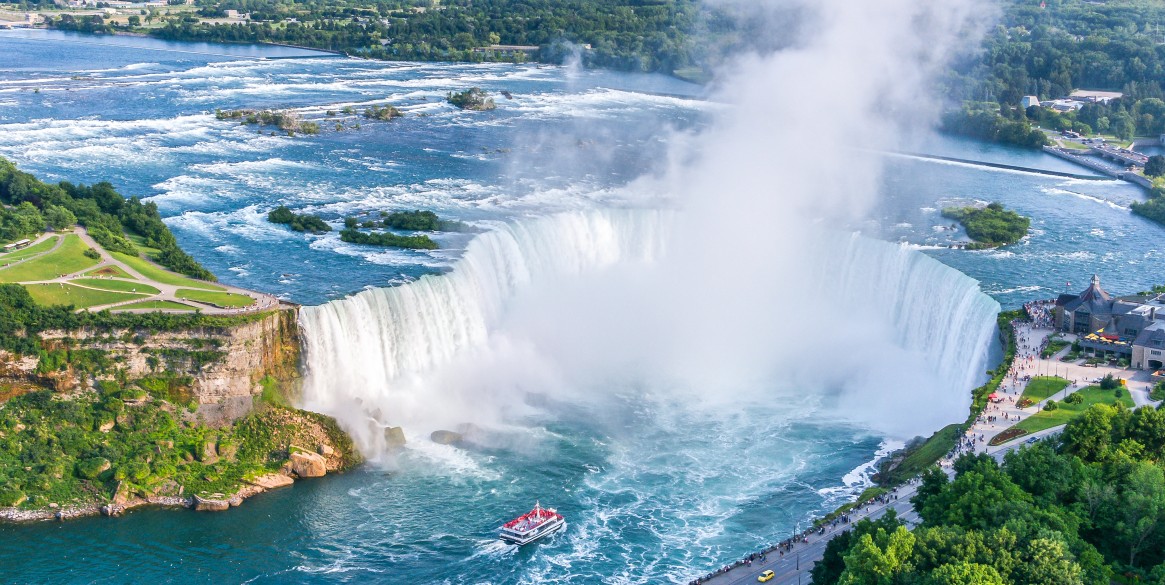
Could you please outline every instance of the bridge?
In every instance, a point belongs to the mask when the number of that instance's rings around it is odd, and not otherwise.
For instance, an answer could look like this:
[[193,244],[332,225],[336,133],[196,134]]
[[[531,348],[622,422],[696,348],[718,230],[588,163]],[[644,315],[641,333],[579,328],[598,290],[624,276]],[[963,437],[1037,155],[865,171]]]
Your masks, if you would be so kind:
[[1105,145],[1093,146],[1089,149],[1091,154],[1113,161],[1126,166],[1144,167],[1148,160],[1148,156],[1126,149]]

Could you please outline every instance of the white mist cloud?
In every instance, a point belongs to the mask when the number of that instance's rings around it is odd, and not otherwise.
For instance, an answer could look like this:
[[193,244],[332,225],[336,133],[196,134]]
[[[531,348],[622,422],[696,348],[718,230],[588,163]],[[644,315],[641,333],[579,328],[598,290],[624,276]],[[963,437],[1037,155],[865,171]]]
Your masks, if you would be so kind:
[[[369,451],[382,446],[376,426],[402,424],[418,429],[448,428],[460,422],[495,423],[524,413],[523,395],[536,391],[569,400],[600,399],[606,393],[640,392],[672,395],[694,408],[722,408],[812,391],[841,406],[832,413],[899,437],[925,431],[963,417],[997,307],[969,279],[927,258],[883,244],[853,240],[835,230],[864,217],[877,203],[881,159],[873,151],[893,148],[902,136],[931,123],[937,113],[933,79],[953,54],[972,47],[983,24],[983,8],[961,0],[946,2],[825,0],[752,4],[751,16],[770,19],[785,38],[759,44],[784,48],[740,56],[719,75],[715,99],[726,104],[707,131],[675,136],[668,171],[635,181],[627,190],[645,202],[667,201],[679,211],[632,220],[601,214],[552,218],[481,238],[452,275],[426,279],[399,291],[375,291],[304,313],[310,371],[305,391],[307,405],[341,417]],[[927,412],[903,416],[904,407],[922,398]],[[375,406],[375,425],[364,428]]]

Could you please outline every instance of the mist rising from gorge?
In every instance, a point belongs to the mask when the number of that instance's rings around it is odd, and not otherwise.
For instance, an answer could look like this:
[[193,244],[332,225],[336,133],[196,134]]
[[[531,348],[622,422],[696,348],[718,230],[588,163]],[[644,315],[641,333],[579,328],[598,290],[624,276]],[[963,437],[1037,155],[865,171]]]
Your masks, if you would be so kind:
[[[674,134],[665,167],[628,185],[624,197],[637,210],[586,211],[511,225],[473,243],[452,273],[303,310],[309,368],[305,389],[306,406],[337,415],[367,452],[383,449],[380,427],[398,425],[419,433],[467,422],[491,426],[529,413],[528,394],[543,394],[567,401],[602,401],[604,394],[636,392],[697,409],[731,408],[806,392],[819,394],[826,413],[890,435],[909,436],[961,418],[982,365],[997,306],[966,277],[926,257],[838,230],[867,215],[877,204],[881,160],[870,152],[893,148],[901,137],[928,126],[936,116],[933,80],[950,57],[973,46],[984,24],[968,2],[932,4],[901,0],[862,3],[836,1],[750,3],[749,15],[784,36],[734,59],[718,73],[713,99],[723,104],[706,131]],[[930,407],[926,415],[902,416],[903,405],[924,399]]]

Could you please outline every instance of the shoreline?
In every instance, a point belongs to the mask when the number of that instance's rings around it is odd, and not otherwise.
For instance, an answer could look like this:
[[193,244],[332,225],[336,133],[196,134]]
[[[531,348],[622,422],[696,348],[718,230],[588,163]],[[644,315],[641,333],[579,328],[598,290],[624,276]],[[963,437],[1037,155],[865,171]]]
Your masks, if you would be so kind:
[[50,521],[65,521],[98,516],[117,517],[131,510],[142,508],[183,508],[198,512],[222,512],[241,505],[245,500],[275,489],[290,486],[297,480],[290,475],[282,473],[270,473],[255,478],[231,495],[213,494],[205,497],[199,495],[185,496],[153,496],[129,498],[119,503],[116,496],[112,502],[61,506],[52,504],[46,507],[29,509],[14,507],[0,507],[0,524],[16,525]]
[[[827,542],[845,530],[856,521],[850,514],[860,515],[861,510],[865,509],[867,518],[871,509],[881,505],[875,512],[882,512],[898,502],[898,490],[908,491],[914,487],[916,477],[900,478],[889,478],[884,484],[875,479],[879,471],[869,477],[869,485],[850,502],[843,504],[828,514],[809,521],[808,527],[790,538],[763,548],[690,581],[688,585],[700,585],[726,575],[741,567],[751,568],[754,561],[764,562],[770,553],[779,552],[779,558],[783,559],[787,551],[791,556],[796,545],[809,542],[808,536],[823,536],[828,533],[833,533],[827,538],[813,542]],[[1018,341],[1010,325],[1017,321],[1030,319],[1025,311],[1002,311],[996,316],[997,323],[1006,317],[1014,317],[1008,320],[1009,331],[999,329],[998,334],[1004,344],[1003,358],[996,367],[989,371],[990,378],[983,384],[970,390],[972,401],[968,418],[963,423],[953,423],[959,430],[957,436],[961,436],[988,407],[987,396],[998,388],[1006,372],[1010,370],[1017,356]],[[942,441],[941,434],[952,424],[934,432],[915,452],[921,451],[932,441]],[[958,445],[957,440],[929,465],[938,464]],[[876,469],[877,462],[891,458],[896,453],[889,453],[862,466],[873,464]],[[816,559],[806,558],[808,570],[816,563]],[[797,563],[800,568],[799,555]]]

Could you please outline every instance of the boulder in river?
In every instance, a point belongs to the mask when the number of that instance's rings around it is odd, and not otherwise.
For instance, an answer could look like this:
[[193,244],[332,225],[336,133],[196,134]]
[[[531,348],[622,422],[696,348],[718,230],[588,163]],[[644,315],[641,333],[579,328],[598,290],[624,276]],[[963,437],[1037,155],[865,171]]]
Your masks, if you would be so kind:
[[386,446],[390,449],[398,449],[406,444],[406,440],[402,427],[388,427],[383,430]]
[[444,430],[438,430],[431,433],[430,438],[435,443],[447,445],[452,445],[461,442],[463,438],[463,434],[452,431]]

